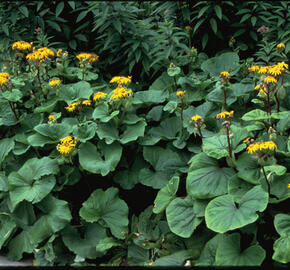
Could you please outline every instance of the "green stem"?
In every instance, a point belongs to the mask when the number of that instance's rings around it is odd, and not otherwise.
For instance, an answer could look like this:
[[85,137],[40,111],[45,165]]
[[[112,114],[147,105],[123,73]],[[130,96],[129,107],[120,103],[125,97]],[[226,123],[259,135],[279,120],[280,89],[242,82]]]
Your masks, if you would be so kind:
[[270,196],[270,185],[267,178],[265,171],[263,166],[261,166],[261,168],[263,172],[263,174],[265,178],[268,188],[268,193]]
[[229,157],[232,158],[232,153],[230,141],[229,131],[229,127],[226,128],[227,137],[228,147]]
[[181,121],[183,121],[183,113],[184,105],[184,101],[182,97],[181,102]]

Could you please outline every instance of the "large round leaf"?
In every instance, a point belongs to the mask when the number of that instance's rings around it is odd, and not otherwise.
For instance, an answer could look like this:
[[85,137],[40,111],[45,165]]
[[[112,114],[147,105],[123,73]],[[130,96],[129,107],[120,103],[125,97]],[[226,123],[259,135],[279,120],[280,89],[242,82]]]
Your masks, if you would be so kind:
[[243,195],[240,201],[238,206],[231,195],[224,195],[216,198],[210,201],[206,208],[205,213],[205,219],[207,227],[215,232],[224,233],[230,230],[240,228],[257,220],[258,216],[256,212],[258,211],[261,212],[265,210],[268,203],[268,193],[263,190],[260,186],[256,186]]
[[273,260],[283,263],[289,263],[290,261],[290,215],[284,214],[277,214],[274,219],[274,224],[275,228],[281,237],[274,242],[274,247],[273,245],[274,252],[273,257],[272,255]]
[[111,187],[105,191],[98,189],[93,192],[90,196],[87,201],[84,202],[79,214],[82,218],[88,222],[98,222],[105,227],[109,227],[113,235],[118,238],[124,239],[126,234],[128,230],[128,207],[126,203],[118,197],[118,188]]
[[219,266],[260,266],[266,256],[266,252],[261,246],[257,244],[249,247],[243,251],[240,250],[240,235],[237,233],[229,235],[223,235],[223,239],[219,243],[216,253],[216,265]]
[[96,224],[87,224],[83,239],[78,233],[77,229],[71,226],[65,228],[62,232],[62,238],[65,244],[68,248],[70,250],[76,254],[84,258],[94,259],[103,255],[103,252],[96,252],[96,246],[102,239],[106,238],[106,229],[101,226],[102,225]]
[[2,163],[11,150],[14,148],[15,144],[14,140],[11,138],[7,138],[0,140],[0,166],[2,166]]
[[203,153],[201,153],[196,155],[192,158],[191,163],[186,181],[186,189],[188,194],[196,198],[212,198],[217,196],[222,195],[227,193],[228,180],[234,175],[234,170],[230,168],[221,168],[219,165],[217,160],[210,157]]
[[93,92],[92,88],[91,88],[89,83],[85,81],[82,81],[72,84],[63,85],[59,95],[59,99],[62,100],[66,101],[67,103],[71,103],[80,99],[89,99]]
[[115,168],[119,162],[121,158],[122,152],[122,148],[119,143],[115,142],[109,145],[103,142],[98,142],[98,148],[93,144],[89,142],[80,145],[79,158],[80,165],[86,170],[93,173],[100,174],[103,176],[107,175],[110,171],[114,171]]
[[91,139],[95,136],[95,133],[97,128],[97,124],[95,122],[89,121],[87,121],[77,126],[74,126],[73,131],[73,135],[81,142],[85,142]]
[[270,194],[272,194],[276,197],[270,197],[269,200],[270,203],[278,203],[290,198],[290,188],[288,188],[288,185],[290,177],[290,173],[288,173],[286,174],[281,176],[275,175],[273,177],[273,181],[270,182]]
[[197,226],[202,222],[203,218],[199,217],[200,213],[194,211],[193,207],[195,200],[188,196],[184,199],[178,198],[173,199],[166,209],[166,215],[169,227],[171,231],[181,237],[187,238],[191,236]]

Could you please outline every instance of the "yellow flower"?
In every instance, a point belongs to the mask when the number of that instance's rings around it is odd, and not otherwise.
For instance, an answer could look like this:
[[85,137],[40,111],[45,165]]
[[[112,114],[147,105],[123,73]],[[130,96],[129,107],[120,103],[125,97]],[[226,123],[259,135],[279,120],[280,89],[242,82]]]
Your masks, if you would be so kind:
[[85,61],[89,63],[92,63],[98,60],[99,58],[99,56],[97,54],[93,53],[81,53],[77,55],[76,58],[81,62]]
[[264,78],[264,82],[267,83],[277,83],[277,80],[272,76],[266,76],[268,77]]
[[220,74],[220,76],[225,78],[229,78],[230,76],[229,72],[225,71],[222,71]]
[[63,50],[61,49],[60,48],[57,52],[57,57],[60,57]]
[[10,75],[9,74],[5,72],[1,72],[0,75],[0,86],[4,85],[9,81]]
[[85,100],[81,102],[83,103],[82,104],[86,106],[90,106],[91,104],[91,100]]
[[133,95],[133,91],[131,90],[127,90],[126,88],[122,87],[117,87],[114,91],[113,89],[113,93],[110,98],[110,101],[115,100],[117,100],[128,97]]
[[232,117],[234,113],[233,109],[232,111],[229,112],[227,111],[222,112],[216,115],[218,116],[216,116],[219,120],[219,118],[223,118]]
[[248,68],[248,70],[254,72],[259,71],[259,67],[254,65],[254,66]]
[[20,51],[23,51],[31,49],[31,47],[32,43],[30,43],[23,41],[16,41],[18,42],[14,42],[12,46],[12,50],[15,50],[16,49]]
[[61,82],[60,81],[59,79],[53,79],[49,81],[49,85],[52,87],[54,87],[59,86]]
[[288,69],[288,64],[287,64],[284,62],[278,62],[277,65],[280,69],[282,72],[284,69]]
[[200,119],[201,119],[203,118],[199,115],[196,115],[192,117],[191,120],[192,121],[196,122]]
[[186,31],[190,31],[191,30],[191,26],[187,25],[186,27],[185,25],[185,29]]
[[173,62],[171,62],[170,65],[170,67],[174,67],[175,66]]
[[280,43],[275,47],[280,48],[285,48],[285,44],[284,43]]
[[266,74],[268,71],[268,66],[263,66],[259,68],[258,73],[261,74]]
[[111,83],[116,83],[120,85],[125,84],[127,84],[131,82],[131,80],[132,76],[125,77],[123,76],[116,76],[112,78],[110,82]]
[[290,183],[288,183],[288,188],[290,188]]
[[281,70],[278,66],[274,65],[276,66],[271,66],[268,71],[268,74],[275,75],[273,76],[281,75]]
[[184,97],[184,96],[186,92],[185,90],[183,91],[178,91],[176,92],[176,96],[180,97]]
[[46,47],[43,47],[36,50],[33,50],[33,52],[28,54],[26,57],[27,60],[30,61],[39,62],[41,63],[45,61],[46,60],[50,60],[49,56],[54,56],[55,54],[52,50]]
[[262,151],[266,149],[274,150],[277,149],[277,145],[272,141],[267,141],[265,142],[259,142],[252,144],[250,144],[247,148],[248,153],[251,154],[252,154],[258,151]]
[[250,138],[251,137],[247,137],[247,138],[243,140],[243,143],[245,143],[249,142]]
[[61,139],[60,138],[60,142],[57,146],[57,150],[62,154],[69,154],[71,151],[76,145],[77,139],[75,138],[70,137],[72,136],[68,136]]
[[64,108],[69,112],[73,112],[76,108],[76,106],[72,104],[68,104],[68,106]]
[[106,98],[108,94],[103,92],[99,92],[101,91],[98,92],[93,95],[93,99],[94,101],[98,101],[102,99],[105,99]]
[[50,115],[48,116],[49,122],[50,123],[55,123],[57,121],[55,117],[56,116]]

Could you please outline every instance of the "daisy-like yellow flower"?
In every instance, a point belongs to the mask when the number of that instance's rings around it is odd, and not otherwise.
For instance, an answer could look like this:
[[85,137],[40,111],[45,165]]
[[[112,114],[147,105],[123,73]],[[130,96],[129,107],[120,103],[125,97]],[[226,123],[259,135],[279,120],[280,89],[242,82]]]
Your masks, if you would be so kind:
[[90,106],[92,101],[90,100],[85,100],[81,102],[83,103],[82,104],[86,106]]
[[264,78],[264,82],[269,84],[270,83],[277,83],[277,80],[272,76],[268,76]]
[[120,85],[127,84],[129,84],[131,81],[132,76],[124,77],[126,76],[116,76],[112,78],[110,82],[111,83],[116,83]]
[[245,143],[249,142],[250,138],[251,137],[247,137],[247,138],[243,140],[243,143]]
[[288,188],[290,188],[290,183],[288,183]]
[[128,97],[133,95],[133,91],[132,90],[128,90],[124,87],[117,87],[114,91],[113,89],[113,93],[110,98],[110,101],[118,100],[124,98]]
[[49,115],[48,117],[49,123],[55,123],[57,121],[54,115]]
[[18,42],[14,42],[12,46],[12,50],[17,50],[21,51],[30,50],[32,46],[32,43],[30,43],[23,41],[16,41]]
[[259,142],[252,144],[250,144],[247,148],[247,150],[249,154],[252,154],[258,151],[262,151],[267,149],[272,150],[273,150],[277,149],[277,145],[272,141],[268,141],[264,142]]
[[253,66],[248,68],[248,70],[254,72],[259,71],[259,67],[255,65]]
[[259,93],[264,94],[266,93],[266,88],[261,86],[260,84],[259,84],[255,86],[254,90],[259,90]]
[[84,62],[85,61],[89,63],[92,63],[98,60],[99,58],[99,56],[97,54],[93,53],[81,53],[76,56],[76,57],[80,62]]
[[49,85],[52,87],[54,87],[59,86],[61,82],[60,81],[59,79],[53,79],[49,81]]
[[101,91],[98,92],[93,95],[93,99],[94,101],[98,101],[102,99],[105,99],[106,98],[108,94],[103,92],[99,92]]
[[281,69],[276,65],[272,66],[271,66],[268,71],[268,74],[275,76],[278,76],[282,74],[281,71]]
[[224,118],[232,117],[234,113],[233,109],[232,111],[229,112],[227,111],[222,112],[218,114],[217,115],[216,117],[217,119]]
[[229,72],[225,71],[223,71],[220,73],[220,77],[229,78],[230,76]]
[[5,72],[1,72],[0,75],[0,86],[4,85],[9,81],[10,75],[9,74]]
[[285,48],[285,44],[284,43],[280,43],[275,47],[280,48]]
[[263,66],[259,68],[258,73],[261,74],[266,74],[268,72],[268,68],[270,67],[267,66]]
[[191,117],[191,121],[197,122],[199,120],[203,118],[199,115],[195,115]]
[[177,97],[184,97],[184,96],[186,93],[185,89],[184,91],[177,91],[176,94]]
[[63,50],[62,49],[58,49],[57,53],[57,57],[60,57],[62,53]]
[[50,60],[50,57],[55,55],[55,53],[50,49],[46,47],[43,47],[36,50],[33,50],[33,52],[28,54],[26,57],[27,60],[30,61],[35,62],[39,62],[41,63],[45,61],[46,60]]
[[281,71],[286,70],[284,69],[288,69],[288,64],[287,64],[284,62],[278,62],[277,65]]
[[68,136],[61,139],[60,138],[60,142],[57,146],[57,150],[62,154],[69,154],[76,145],[77,139],[75,138],[70,137],[72,136]]
[[79,101],[75,101],[77,102],[74,102],[70,104],[69,103],[67,107],[64,108],[69,112],[72,112],[76,110],[79,106],[81,102]]

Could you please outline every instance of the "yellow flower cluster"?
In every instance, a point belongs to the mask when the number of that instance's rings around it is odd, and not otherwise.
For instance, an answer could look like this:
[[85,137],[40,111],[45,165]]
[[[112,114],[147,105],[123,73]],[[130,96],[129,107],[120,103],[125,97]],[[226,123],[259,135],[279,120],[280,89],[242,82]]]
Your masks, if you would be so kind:
[[13,51],[14,50],[16,49],[20,51],[23,51],[31,49],[32,43],[30,43],[23,41],[16,41],[18,42],[14,42],[12,46]]
[[126,76],[116,76],[112,78],[110,82],[111,83],[116,83],[120,85],[127,84],[129,84],[131,81],[132,76],[124,77]]
[[191,121],[197,122],[199,120],[203,118],[199,115],[194,115],[193,117],[192,115]]
[[177,97],[184,97],[184,96],[186,93],[185,89],[184,91],[177,91],[176,94]]
[[222,112],[216,115],[218,116],[216,116],[219,120],[219,118],[223,118],[232,117],[234,113],[233,109],[232,111],[229,112],[227,111]]
[[247,150],[249,154],[252,154],[258,151],[263,151],[264,149],[268,149],[273,150],[277,149],[277,145],[272,141],[267,141],[265,142],[259,142],[251,144],[247,147]]
[[49,85],[52,87],[54,87],[59,86],[61,82],[60,81],[59,79],[53,79],[49,81]]
[[248,70],[253,72],[257,72],[260,74],[266,74],[274,76],[278,76],[281,75],[282,71],[283,71],[286,69],[288,69],[288,64],[287,64],[284,62],[278,62],[277,64],[270,66],[263,66],[259,67],[254,65],[254,66],[248,68]]
[[268,84],[273,83],[277,84],[275,83],[279,82],[272,76],[268,76],[264,78],[264,82]]
[[41,47],[43,48],[40,48],[27,55],[26,58],[27,60],[39,62],[41,63],[45,61],[51,59],[48,57],[52,56],[56,55],[55,54],[52,50],[46,47]]
[[108,94],[103,92],[99,92],[101,91],[98,92],[93,95],[93,99],[94,101],[98,101],[102,99],[105,99],[106,98]]
[[117,87],[114,91],[113,89],[113,93],[110,98],[110,101],[113,101],[128,97],[133,95],[133,91],[131,90],[127,90],[127,88],[123,87]]
[[263,88],[261,84],[259,84],[255,86],[254,90],[259,90],[259,93],[264,94],[266,94],[266,90],[265,85]]
[[65,138],[60,139],[60,143],[57,146],[57,150],[62,154],[69,154],[74,147],[76,146],[77,139],[70,136],[63,137]]
[[9,81],[10,75],[9,74],[5,72],[1,72],[0,75],[0,86],[4,85]]
[[285,44],[284,43],[280,43],[275,47],[280,48],[285,48]]
[[93,53],[81,53],[77,55],[76,58],[81,62],[85,61],[89,63],[92,63],[98,60],[99,58],[99,56],[97,54]]
[[230,76],[229,72],[225,71],[223,71],[220,73],[220,77],[229,78]]

